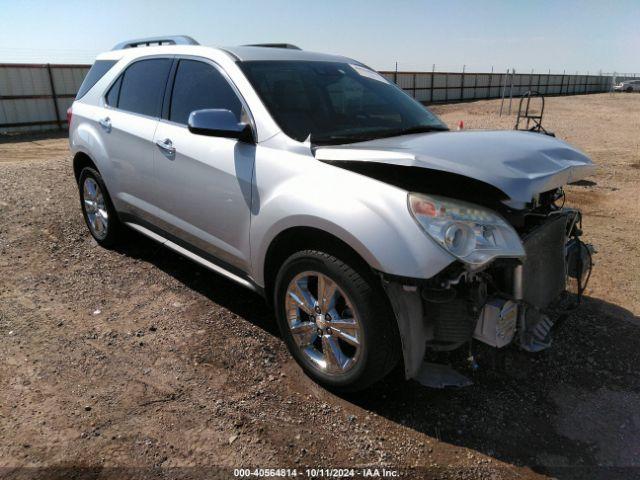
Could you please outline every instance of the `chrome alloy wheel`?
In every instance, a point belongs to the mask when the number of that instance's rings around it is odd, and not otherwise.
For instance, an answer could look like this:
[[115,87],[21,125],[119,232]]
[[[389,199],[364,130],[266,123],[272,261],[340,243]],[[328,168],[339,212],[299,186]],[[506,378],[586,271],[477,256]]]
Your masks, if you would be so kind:
[[83,200],[88,223],[92,233],[99,239],[103,239],[107,236],[108,232],[109,219],[104,196],[98,184],[95,179],[91,177],[86,177],[83,183]]
[[298,348],[310,365],[321,373],[334,376],[344,374],[356,366],[361,355],[363,336],[362,328],[356,311],[353,307],[352,302],[338,285],[326,275],[312,271],[305,271],[294,277],[287,288],[285,304],[288,325]]

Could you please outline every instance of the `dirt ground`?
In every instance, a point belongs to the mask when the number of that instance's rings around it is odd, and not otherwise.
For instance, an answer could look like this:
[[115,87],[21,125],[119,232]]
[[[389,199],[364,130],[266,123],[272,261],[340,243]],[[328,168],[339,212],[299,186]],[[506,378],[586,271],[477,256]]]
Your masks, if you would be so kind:
[[[0,478],[228,478],[236,467],[295,468],[304,475],[304,467],[385,467],[405,471],[411,478],[636,478],[640,473],[640,246],[640,95],[599,95],[547,99],[546,127],[590,155],[599,167],[594,177],[568,189],[568,203],[583,208],[585,237],[598,246],[597,263],[583,306],[573,313],[557,332],[552,349],[536,356],[510,351],[504,370],[481,368],[475,375],[475,385],[461,390],[433,390],[393,378],[360,395],[337,397],[318,387],[300,372],[277,335],[273,314],[259,297],[134,234],[131,243],[110,252],[97,246],[83,225],[65,137],[17,137],[0,142]],[[454,128],[461,119],[467,128],[513,128],[514,116],[499,118],[497,100],[433,107]]]

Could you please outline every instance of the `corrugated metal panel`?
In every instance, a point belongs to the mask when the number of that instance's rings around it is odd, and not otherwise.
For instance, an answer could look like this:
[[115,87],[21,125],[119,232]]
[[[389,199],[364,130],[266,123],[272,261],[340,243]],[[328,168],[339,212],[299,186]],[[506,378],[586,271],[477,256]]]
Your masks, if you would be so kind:
[[[74,97],[90,66],[76,65],[49,65],[0,64],[0,132],[34,131],[59,128],[59,121],[63,126],[66,119],[65,111],[72,103]],[[59,118],[56,118],[55,104],[57,105]],[[33,125],[18,126],[14,124],[29,124]]]
[[432,85],[436,88],[441,88],[445,87],[446,75],[441,73],[435,73],[434,76],[434,85]]
[[416,87],[419,88],[430,88],[431,86],[431,73],[417,73],[416,76]]
[[54,81],[56,92],[58,94],[70,94],[75,95],[77,92],[87,72],[87,69],[69,68],[58,68],[52,67],[52,74]]
[[[607,91],[611,88],[612,76],[542,74],[530,73],[508,75],[504,73],[446,72],[387,72],[379,72],[390,81],[394,81],[409,94],[421,102],[445,102],[489,98],[500,98],[507,79],[505,95],[517,97],[531,89],[547,95],[594,93]],[[58,128],[51,88],[48,65],[0,64],[0,131],[28,131]],[[86,65],[49,65],[61,123],[65,123],[65,112],[70,105],[90,66]],[[26,123],[49,122],[44,124],[8,127],[7,124]],[[621,76],[615,77],[618,82],[637,77]],[[514,88],[510,91],[511,80]],[[36,98],[23,98],[19,97],[40,97]]]
[[461,85],[462,78],[462,74],[459,74],[451,73],[447,75],[447,86],[450,87],[460,87]]
[[413,74],[405,73],[398,73],[396,83],[399,86],[404,89],[412,88],[414,87],[413,80]]

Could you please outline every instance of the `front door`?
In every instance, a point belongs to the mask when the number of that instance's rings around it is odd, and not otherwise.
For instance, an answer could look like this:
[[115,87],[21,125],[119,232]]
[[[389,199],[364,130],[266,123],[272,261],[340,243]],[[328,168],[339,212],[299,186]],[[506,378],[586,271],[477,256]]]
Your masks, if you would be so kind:
[[244,111],[243,104],[223,73],[210,62],[181,58],[177,66],[166,119],[160,121],[154,136],[155,147],[154,160],[157,195],[156,203],[160,210],[161,227],[172,235],[194,247],[197,254],[215,257],[211,259],[224,266],[247,271],[250,263],[249,234],[251,199],[251,185],[256,147],[233,139],[192,134],[186,126],[191,111],[208,108],[227,109],[235,113],[240,121]]

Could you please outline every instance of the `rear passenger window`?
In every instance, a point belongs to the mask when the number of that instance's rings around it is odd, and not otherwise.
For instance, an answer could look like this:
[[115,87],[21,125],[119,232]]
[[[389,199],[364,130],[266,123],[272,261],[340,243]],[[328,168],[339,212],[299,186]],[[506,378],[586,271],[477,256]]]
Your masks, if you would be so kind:
[[213,66],[207,63],[191,60],[181,60],[178,65],[175,78],[171,100],[169,119],[174,122],[186,125],[191,112],[202,109],[227,109],[232,111],[240,121],[242,105],[237,95],[224,76]]
[[160,117],[162,101],[168,75],[172,63],[172,59],[150,59],[135,62],[126,69],[122,77],[117,107],[123,110],[155,117]]

